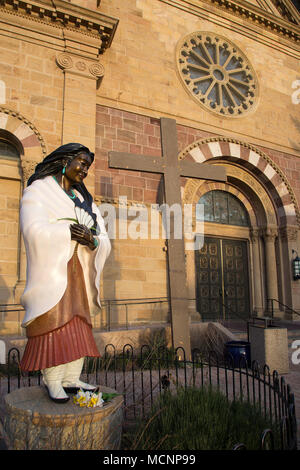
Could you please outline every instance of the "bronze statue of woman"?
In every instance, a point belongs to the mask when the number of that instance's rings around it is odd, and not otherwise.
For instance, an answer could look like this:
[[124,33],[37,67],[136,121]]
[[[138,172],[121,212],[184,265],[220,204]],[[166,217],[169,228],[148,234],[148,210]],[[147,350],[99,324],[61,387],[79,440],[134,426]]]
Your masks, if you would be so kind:
[[85,357],[97,357],[99,354],[92,331],[91,315],[98,314],[100,306],[100,276],[111,247],[100,212],[83,182],[94,159],[94,154],[81,144],[71,143],[59,147],[36,166],[35,172],[29,179],[21,201],[20,222],[27,255],[27,269],[26,286],[21,300],[26,312],[22,325],[26,330],[28,341],[20,364],[23,371],[33,371],[40,370],[50,398],[57,403],[64,403],[70,399],[68,393],[75,393],[80,389],[87,391],[96,391],[98,387],[81,381],[80,377]]

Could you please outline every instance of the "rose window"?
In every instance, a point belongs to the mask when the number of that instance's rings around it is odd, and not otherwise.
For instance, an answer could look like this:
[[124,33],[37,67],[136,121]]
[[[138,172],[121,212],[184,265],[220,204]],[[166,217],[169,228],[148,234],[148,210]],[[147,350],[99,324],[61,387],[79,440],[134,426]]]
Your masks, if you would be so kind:
[[243,114],[253,108],[255,104],[258,91],[258,85],[255,73],[251,65],[245,55],[232,43],[221,36],[218,36],[212,33],[197,32],[185,37],[180,43],[177,50],[178,65],[181,78],[185,86],[196,100],[208,110],[219,113],[223,115],[236,117]]

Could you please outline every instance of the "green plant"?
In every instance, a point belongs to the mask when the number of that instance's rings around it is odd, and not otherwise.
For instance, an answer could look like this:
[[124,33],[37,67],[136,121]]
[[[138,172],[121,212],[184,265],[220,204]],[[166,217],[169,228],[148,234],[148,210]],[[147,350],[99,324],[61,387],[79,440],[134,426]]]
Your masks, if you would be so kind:
[[124,447],[133,450],[230,450],[238,443],[243,443],[247,449],[260,449],[260,437],[263,430],[270,427],[270,422],[262,416],[259,410],[251,404],[239,401],[229,402],[223,394],[216,390],[211,389],[179,388],[176,393],[166,392],[156,402],[147,418],[139,422],[136,427],[125,434],[123,441]]

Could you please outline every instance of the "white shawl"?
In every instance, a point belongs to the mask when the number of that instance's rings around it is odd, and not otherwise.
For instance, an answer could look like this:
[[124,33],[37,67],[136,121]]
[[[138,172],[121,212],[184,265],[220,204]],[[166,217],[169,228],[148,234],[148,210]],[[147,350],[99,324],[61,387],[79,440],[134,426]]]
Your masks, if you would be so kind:
[[[73,254],[76,242],[72,240],[69,226],[74,222],[57,219],[66,218],[76,218],[73,202],[58,184],[51,175],[45,178],[37,180],[24,190],[21,202],[20,217],[20,223],[26,249],[27,265],[26,285],[21,300],[26,312],[21,326],[26,327],[31,321],[49,310],[59,302],[67,288],[67,265]],[[88,247],[78,244],[78,257],[82,265],[91,315],[95,314],[99,311],[100,303],[100,276],[105,262],[110,252],[111,246],[110,241],[106,232],[103,219],[97,206],[93,203],[92,209],[97,216],[97,220],[101,231],[97,238],[100,245],[92,252]],[[83,200],[82,196],[77,192],[78,199]]]

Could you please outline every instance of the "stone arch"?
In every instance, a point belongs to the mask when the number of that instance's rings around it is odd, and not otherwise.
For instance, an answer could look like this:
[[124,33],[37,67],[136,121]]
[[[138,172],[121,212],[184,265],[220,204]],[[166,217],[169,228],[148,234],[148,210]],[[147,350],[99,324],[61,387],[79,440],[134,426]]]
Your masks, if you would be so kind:
[[[253,146],[230,138],[220,137],[215,137],[200,140],[186,147],[179,155],[179,159],[185,158],[202,163],[208,162],[212,165],[221,165],[226,167],[228,178],[227,183],[217,183],[187,179],[185,185],[182,189],[182,198],[185,203],[196,203],[199,199],[199,195],[213,189],[223,189],[230,192],[237,191],[241,201],[245,197],[249,204],[244,204],[247,208],[249,215],[252,215],[250,231],[248,235],[252,282],[252,302],[253,308],[259,315],[263,314],[268,305],[268,299],[276,299],[283,305],[295,308],[298,303],[297,293],[294,287],[291,270],[292,250],[296,248],[299,235],[300,214],[296,198],[287,178],[281,170],[271,158]],[[290,318],[291,314],[288,308],[278,306],[275,316]],[[254,226],[254,216],[258,217],[257,222]],[[191,259],[189,265],[193,267]],[[193,274],[189,278],[193,281]],[[191,280],[190,285],[194,286]]]
[[184,149],[179,155],[179,159],[188,158],[200,163],[216,159],[225,159],[232,162],[239,162],[252,173],[256,175],[268,190],[277,209],[278,221],[278,226],[293,225],[300,225],[300,213],[296,198],[287,178],[282,171],[269,156],[252,145],[235,139],[223,137],[211,137],[213,138],[202,139],[195,142]]
[[23,180],[27,180],[32,173],[37,163],[43,159],[46,155],[46,146],[43,138],[35,126],[29,120],[19,113],[2,106],[0,106],[0,130],[10,133],[19,144],[22,172],[23,172]]

